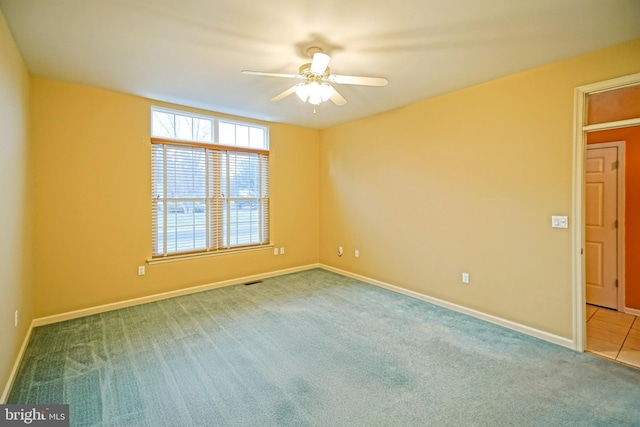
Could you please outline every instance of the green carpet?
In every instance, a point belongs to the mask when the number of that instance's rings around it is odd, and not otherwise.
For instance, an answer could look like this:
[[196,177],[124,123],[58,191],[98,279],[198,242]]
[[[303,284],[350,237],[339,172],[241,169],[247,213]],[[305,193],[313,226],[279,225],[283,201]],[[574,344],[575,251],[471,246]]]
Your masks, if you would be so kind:
[[321,269],[272,278],[251,286],[232,286],[35,328],[7,403],[69,403],[73,426],[537,426],[640,426],[640,371],[552,344]]

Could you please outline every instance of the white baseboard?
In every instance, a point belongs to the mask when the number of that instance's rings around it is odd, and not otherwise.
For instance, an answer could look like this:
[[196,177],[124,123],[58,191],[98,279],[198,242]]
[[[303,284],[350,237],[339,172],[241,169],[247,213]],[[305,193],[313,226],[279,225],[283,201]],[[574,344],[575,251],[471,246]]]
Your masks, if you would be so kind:
[[0,404],[5,404],[8,398],[9,394],[14,382],[26,349],[29,342],[32,331],[34,327],[34,322],[32,321],[23,340],[22,344],[13,366],[10,372],[9,377],[2,393],[0,397]]
[[[33,328],[49,324],[147,303],[223,287],[235,285],[282,275],[320,268],[373,285],[436,305],[492,323],[562,346],[574,349],[574,342],[569,339],[465,307],[402,288],[377,280],[326,265],[317,263],[313,264],[217,282],[156,294],[54,315],[33,319],[10,374],[8,381],[0,398],[0,404],[5,402],[11,389],[31,335]],[[625,309],[632,314],[640,315],[640,310]]]
[[624,313],[633,315],[638,316],[640,316],[640,310],[626,307],[624,309]]
[[307,270],[320,267],[320,264],[311,264],[303,266],[297,267],[243,277],[186,288],[117,302],[68,312],[34,319],[33,324],[34,327],[55,323],[100,313],[157,301],[179,296],[191,294],[213,289],[261,280],[268,278]]
[[308,265],[248,276],[171,291],[122,301],[54,315],[33,319],[17,356],[2,394],[0,397],[0,404],[4,404],[14,383],[17,373],[32,332],[35,327],[59,322],[123,308],[161,300],[183,295],[191,294],[208,290],[213,289],[261,280],[268,278],[307,270],[316,268],[320,268],[320,264],[310,264]]
[[470,316],[519,332],[565,347],[575,350],[575,344],[573,340],[556,335],[485,313],[452,303],[409,290],[364,276],[321,264],[320,267],[326,270],[386,289],[395,292]]

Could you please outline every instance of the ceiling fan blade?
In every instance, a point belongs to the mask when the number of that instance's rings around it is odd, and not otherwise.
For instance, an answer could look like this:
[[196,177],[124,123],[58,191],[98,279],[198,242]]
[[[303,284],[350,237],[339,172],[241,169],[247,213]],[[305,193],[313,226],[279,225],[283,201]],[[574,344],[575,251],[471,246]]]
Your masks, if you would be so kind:
[[276,102],[290,95],[295,92],[296,85],[294,85],[281,93],[277,95],[271,99],[272,102]]
[[378,77],[365,77],[353,76],[333,75],[329,75],[329,81],[339,84],[364,85],[365,86],[379,86],[377,87],[385,86],[389,83],[386,79]]
[[330,97],[331,101],[335,104],[339,106],[345,105],[347,103],[346,99],[339,94],[334,88]]
[[310,69],[311,72],[318,75],[323,75],[325,72],[328,65],[330,61],[330,57],[326,54],[321,52],[316,52],[313,56],[312,63]]
[[241,73],[249,75],[268,76],[274,77],[293,78],[299,78],[304,77],[297,74],[292,74],[276,73],[262,72],[258,71],[242,70]]

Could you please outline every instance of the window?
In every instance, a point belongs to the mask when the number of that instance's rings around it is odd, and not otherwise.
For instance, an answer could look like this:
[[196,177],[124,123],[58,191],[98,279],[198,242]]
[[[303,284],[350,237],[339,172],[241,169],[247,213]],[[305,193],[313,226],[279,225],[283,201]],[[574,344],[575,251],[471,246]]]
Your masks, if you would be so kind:
[[223,251],[236,248],[265,245],[269,243],[269,170],[268,127],[154,108],[152,112],[152,189],[153,257],[200,252]]

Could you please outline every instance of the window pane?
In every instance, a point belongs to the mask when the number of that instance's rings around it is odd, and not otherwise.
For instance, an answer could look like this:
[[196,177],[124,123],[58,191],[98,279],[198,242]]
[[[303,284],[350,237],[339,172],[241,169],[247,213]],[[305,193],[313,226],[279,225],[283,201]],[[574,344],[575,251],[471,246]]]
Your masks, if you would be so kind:
[[257,148],[262,149],[266,148],[264,138],[264,130],[261,128],[250,127],[250,148]]
[[229,153],[229,169],[230,191],[230,197],[235,198],[239,198],[258,197],[259,182],[258,178],[259,164],[259,160],[258,155],[250,153]]
[[168,198],[204,198],[206,187],[206,176],[205,149],[199,148],[188,147],[166,146],[166,188]]
[[257,207],[257,201],[245,203],[231,203],[230,216],[230,242],[231,246],[241,246],[259,243],[259,217]]
[[248,147],[249,145],[249,128],[246,126],[235,125],[236,131],[236,145],[239,146]]
[[239,173],[240,167],[238,164],[238,160],[239,154],[235,153],[229,153],[229,188],[229,197],[235,198],[240,197],[240,192],[237,183],[236,175]]
[[195,141],[204,142],[212,142],[212,120],[194,118],[193,121],[194,130],[193,133],[193,137]]
[[206,249],[206,226],[205,199],[198,201],[171,201],[167,202],[167,248],[169,253],[174,252],[182,252]]
[[152,122],[152,135],[158,137],[162,137],[175,138],[175,116],[174,114],[157,111],[153,111],[152,114],[153,119]]
[[254,148],[259,149],[267,149],[266,137],[264,128],[219,121],[219,142],[220,144]]
[[181,139],[189,140],[193,140],[193,118],[180,115],[176,115],[175,125],[176,129],[176,138]]
[[235,125],[233,124],[220,121],[219,124],[219,143],[226,145],[235,145]]

